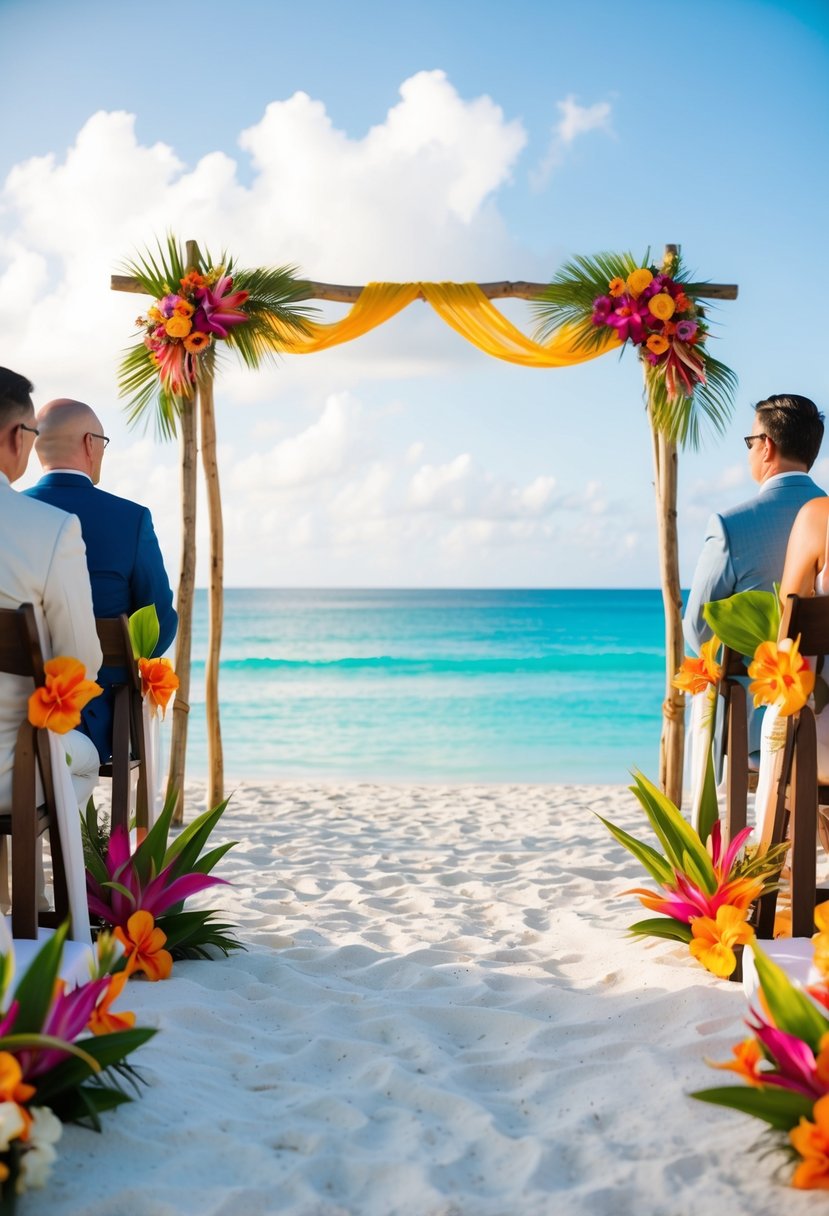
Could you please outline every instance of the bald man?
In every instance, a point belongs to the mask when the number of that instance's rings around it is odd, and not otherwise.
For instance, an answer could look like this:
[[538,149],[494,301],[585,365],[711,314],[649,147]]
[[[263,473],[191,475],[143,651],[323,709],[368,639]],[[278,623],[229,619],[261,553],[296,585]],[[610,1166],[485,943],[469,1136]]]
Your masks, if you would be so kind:
[[[162,654],[170,645],[176,633],[177,615],[173,607],[173,596],[148,508],[97,488],[105,449],[109,443],[97,414],[88,405],[71,399],[56,399],[43,406],[37,415],[38,436],[34,446],[45,474],[35,486],[24,493],[78,517],[85,543],[95,617],[112,617],[154,604],[159,618],[159,639],[155,654]],[[82,727],[95,744],[102,762],[110,760],[112,739],[112,699],[108,687],[119,681],[120,673],[104,667],[97,678],[106,693],[92,701],[82,715]]]

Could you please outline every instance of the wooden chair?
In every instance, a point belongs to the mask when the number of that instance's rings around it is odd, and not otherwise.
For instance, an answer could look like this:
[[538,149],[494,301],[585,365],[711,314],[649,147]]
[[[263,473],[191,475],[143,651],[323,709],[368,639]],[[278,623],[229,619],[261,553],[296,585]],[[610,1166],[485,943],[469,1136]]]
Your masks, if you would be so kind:
[[[11,811],[0,814],[0,834],[11,838],[12,850],[11,870],[12,932],[14,939],[35,939],[38,935],[38,926],[56,927],[70,916],[66,872],[58,825],[48,731],[32,727],[26,717],[18,730],[13,769]],[[16,609],[0,609],[0,672],[31,679],[33,689],[45,682],[44,665],[33,606],[29,602]],[[50,846],[54,894],[54,911],[38,911],[40,876],[38,838],[48,832]],[[36,774],[41,780],[42,802],[36,797]]]
[[[829,891],[818,890],[816,880],[818,805],[829,805],[829,786],[818,783],[816,726],[814,711],[808,705],[787,719],[781,773],[773,819],[765,827],[763,844],[783,843],[790,826],[791,842],[791,866],[792,938],[811,937],[814,931],[814,907],[829,896]],[[829,598],[819,597],[805,599],[789,595],[781,624],[781,637],[800,638],[800,654],[821,656],[829,654]],[[755,929],[759,938],[772,939],[778,892],[771,892],[758,901]]]
[[147,830],[149,826],[149,806],[141,681],[130,638],[128,618],[123,614],[113,618],[96,618],[96,628],[103,655],[102,667],[118,668],[123,674],[123,679],[112,686],[113,714],[112,760],[100,767],[100,775],[112,779],[112,799],[111,826],[129,828],[131,801],[131,782],[133,772],[137,770],[136,825],[139,830]]
[[724,646],[722,661],[723,672],[717,691],[723,702],[723,753],[726,763],[726,805],[725,828],[726,839],[730,841],[746,826],[748,793],[757,786],[757,773],[749,768],[747,690],[740,678],[748,677],[744,656]]

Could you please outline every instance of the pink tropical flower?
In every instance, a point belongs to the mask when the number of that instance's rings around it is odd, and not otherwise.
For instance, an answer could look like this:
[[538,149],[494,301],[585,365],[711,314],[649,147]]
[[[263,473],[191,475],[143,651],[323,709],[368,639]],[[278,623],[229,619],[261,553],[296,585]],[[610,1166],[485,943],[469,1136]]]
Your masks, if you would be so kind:
[[229,276],[221,276],[212,289],[208,286],[197,288],[194,294],[198,304],[193,320],[193,327],[202,332],[210,333],[222,338],[227,338],[230,329],[247,321],[247,316],[241,308],[249,297],[249,292],[242,290],[232,292],[233,279]]

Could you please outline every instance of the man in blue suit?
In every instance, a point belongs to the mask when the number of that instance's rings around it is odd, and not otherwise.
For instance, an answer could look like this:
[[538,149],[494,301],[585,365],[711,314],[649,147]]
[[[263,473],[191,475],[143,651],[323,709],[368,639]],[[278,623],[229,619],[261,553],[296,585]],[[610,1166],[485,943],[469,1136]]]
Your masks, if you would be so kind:
[[[774,395],[756,405],[751,434],[745,437],[750,474],[760,486],[759,494],[747,502],[710,517],[703,547],[695,571],[683,621],[684,636],[689,647],[696,654],[713,633],[703,618],[703,606],[710,601],[724,599],[740,591],[757,589],[770,590],[782,575],[788,537],[798,511],[809,500],[826,495],[808,475],[819,451],[823,435],[823,417],[812,400],[801,395]],[[760,714],[749,714],[749,752],[760,753]]]
[[[113,617],[154,603],[159,619],[159,639],[155,654],[162,654],[174,640],[177,624],[173,596],[148,508],[98,489],[104,451],[109,441],[97,416],[86,403],[59,398],[44,405],[37,415],[37,454],[45,473],[36,486],[24,492],[78,517],[86,549],[95,617]],[[112,698],[107,686],[119,680],[119,672],[103,667],[98,677],[106,692],[88,705],[82,716],[82,728],[94,742],[103,763],[110,759],[112,742]]]

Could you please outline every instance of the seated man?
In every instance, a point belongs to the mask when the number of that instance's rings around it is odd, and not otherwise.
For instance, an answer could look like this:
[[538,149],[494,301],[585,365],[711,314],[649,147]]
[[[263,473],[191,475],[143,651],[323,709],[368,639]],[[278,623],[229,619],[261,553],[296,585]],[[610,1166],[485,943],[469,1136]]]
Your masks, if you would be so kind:
[[[26,495],[78,516],[85,545],[95,617],[114,617],[154,603],[159,619],[159,639],[155,653],[164,653],[175,636],[177,621],[171,589],[148,508],[98,489],[104,451],[108,443],[99,419],[89,406],[75,400],[57,399],[45,404],[37,415],[38,436],[35,448],[46,475]],[[104,667],[98,676],[105,693],[90,703],[83,712],[82,727],[96,745],[102,762],[110,760],[112,745],[112,705],[111,686],[121,678],[121,673]]]
[[[738,592],[758,589],[770,591],[782,575],[788,537],[798,512],[805,503],[825,493],[808,475],[819,451],[824,431],[823,415],[812,400],[797,394],[774,395],[756,405],[751,434],[745,437],[749,472],[760,488],[754,499],[709,517],[704,545],[696,566],[683,621],[684,636],[689,648],[696,654],[713,633],[703,618],[703,608],[708,601],[725,599]],[[749,703],[749,751],[755,761],[759,760],[761,716]]]
[[[37,431],[31,396],[32,386],[25,377],[0,367],[0,607],[13,608],[30,601],[37,617],[45,659],[62,655],[75,657],[85,666],[87,678],[95,679],[102,657],[95,626],[84,545],[78,520],[47,504],[36,501],[14,491],[10,485],[24,473]],[[11,779],[18,728],[27,714],[27,703],[32,690],[31,680],[0,673],[0,808],[11,807]],[[79,807],[85,805],[98,779],[99,757],[89,738],[76,729],[63,737]]]

